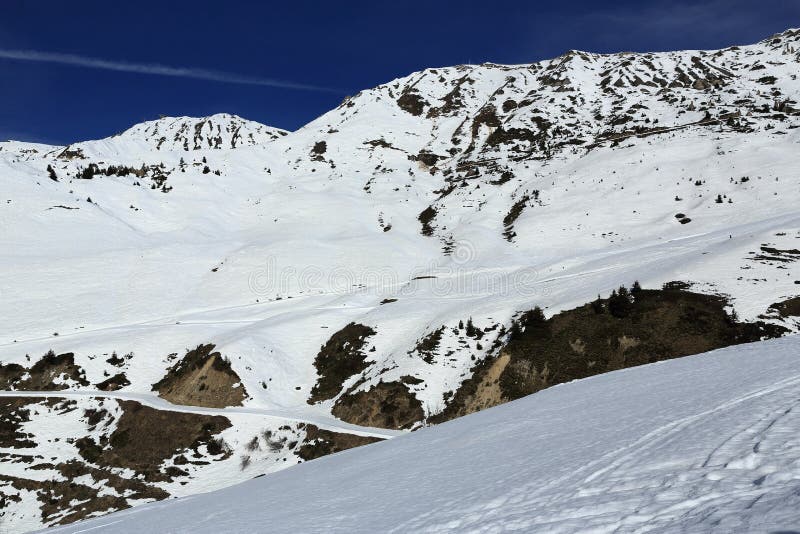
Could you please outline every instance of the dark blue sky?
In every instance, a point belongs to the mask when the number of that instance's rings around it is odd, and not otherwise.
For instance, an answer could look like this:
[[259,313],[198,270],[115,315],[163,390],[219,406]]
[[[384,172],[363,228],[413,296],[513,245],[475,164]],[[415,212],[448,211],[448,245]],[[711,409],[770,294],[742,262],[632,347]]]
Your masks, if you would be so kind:
[[[714,48],[754,42],[786,28],[800,26],[800,0],[618,1],[426,1],[292,1],[288,2],[105,0],[46,1],[2,0],[0,23],[0,109],[0,137],[56,143],[103,137],[118,132],[137,122],[165,115],[203,115],[226,111],[292,130],[339,104],[344,96],[423,68],[471,62],[526,63],[554,57],[571,48],[601,52]],[[241,82],[267,79],[334,89],[323,91],[121,71],[30,60],[38,53],[70,55],[70,63],[102,59],[129,70],[133,64],[187,69],[184,74],[209,78],[236,78]]]

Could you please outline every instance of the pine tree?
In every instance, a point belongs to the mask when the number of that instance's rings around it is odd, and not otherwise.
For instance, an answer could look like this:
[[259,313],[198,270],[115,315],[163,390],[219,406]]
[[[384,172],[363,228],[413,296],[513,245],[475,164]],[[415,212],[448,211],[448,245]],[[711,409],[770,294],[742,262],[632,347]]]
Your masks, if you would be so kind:
[[546,319],[542,310],[538,305],[534,309],[523,314],[520,321],[526,332],[532,329],[539,328],[546,325]]
[[597,300],[593,301],[591,305],[593,310],[596,314],[600,314],[604,313],[604,307],[600,296],[598,293]]
[[612,315],[618,318],[623,318],[628,316],[632,307],[632,303],[630,293],[624,286],[620,286],[619,290],[613,290],[608,302],[608,309]]
[[472,321],[472,318],[470,317],[467,322],[466,327],[466,335],[469,337],[475,337],[476,333],[476,329]]

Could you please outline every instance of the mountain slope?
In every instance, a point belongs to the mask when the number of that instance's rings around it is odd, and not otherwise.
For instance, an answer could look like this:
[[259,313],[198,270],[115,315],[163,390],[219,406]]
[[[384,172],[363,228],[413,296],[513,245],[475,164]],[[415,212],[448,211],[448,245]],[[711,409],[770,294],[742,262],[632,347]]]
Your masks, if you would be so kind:
[[[8,392],[50,388],[76,394],[105,390],[208,407],[235,406],[226,427],[192,445],[201,465],[170,483],[154,480],[154,488],[178,495],[220,487],[297,462],[306,441],[329,453],[355,441],[290,425],[284,448],[274,453],[235,411],[277,412],[298,424],[339,419],[352,425],[406,430],[493,405],[565,380],[765,337],[800,328],[800,221],[797,161],[800,127],[797,99],[798,30],[791,30],[756,44],[713,51],[599,55],[574,51],[551,61],[519,66],[487,65],[429,69],[362,92],[300,130],[287,134],[231,116],[165,119],[139,125],[118,136],[59,148],[7,142],[0,145],[0,313],[0,385]],[[51,464],[34,473],[18,471],[36,459],[16,445],[3,446],[4,460],[31,482],[0,483],[26,529],[82,513],[67,490],[59,499],[63,506],[42,519],[39,509],[53,498],[38,485],[65,482],[63,463],[132,476],[116,463],[127,444],[109,439],[132,421],[148,426],[152,419],[132,419],[114,398],[107,400],[105,426],[90,429],[93,411],[104,409],[83,399],[67,405],[22,399],[4,406],[38,447],[48,447],[47,421],[69,408],[71,434],[90,438],[98,449],[60,441]],[[626,318],[611,314],[610,293],[637,279],[658,304]],[[538,305],[552,328],[548,359],[537,352],[535,335],[514,347],[512,338]],[[158,479],[173,471],[185,442],[148,458],[138,469]],[[650,335],[666,318],[671,331],[691,330],[691,342]],[[223,460],[200,445],[220,438],[231,448]],[[568,368],[552,369],[552,354],[561,351]],[[104,479],[84,480],[91,491],[104,491]],[[278,431],[285,423],[272,421],[259,430]],[[597,316],[586,306],[601,294]],[[108,510],[139,503],[114,501]],[[248,449],[255,436],[260,455]]]
[[554,388],[515,402],[387,442],[330,457],[214,493],[139,508],[53,532],[78,532],[95,527],[110,533],[153,531],[170,532],[252,532],[268,525],[273,532],[469,532],[507,530],[560,532],[591,531],[642,532],[777,532],[796,528],[798,497],[797,395],[800,384],[797,362],[800,344],[796,338],[748,345],[599,376]]

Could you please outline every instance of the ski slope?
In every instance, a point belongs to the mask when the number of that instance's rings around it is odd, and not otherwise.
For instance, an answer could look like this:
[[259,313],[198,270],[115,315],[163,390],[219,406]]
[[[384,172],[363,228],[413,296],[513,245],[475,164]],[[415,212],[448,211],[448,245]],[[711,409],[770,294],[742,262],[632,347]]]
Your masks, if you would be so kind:
[[782,532],[800,529],[800,436],[800,339],[795,337],[719,350],[701,355],[616,372],[558,386],[511,403],[398,438],[321,459],[213,493],[148,505],[52,531],[57,533],[102,532],[122,534],[144,532],[420,532]]

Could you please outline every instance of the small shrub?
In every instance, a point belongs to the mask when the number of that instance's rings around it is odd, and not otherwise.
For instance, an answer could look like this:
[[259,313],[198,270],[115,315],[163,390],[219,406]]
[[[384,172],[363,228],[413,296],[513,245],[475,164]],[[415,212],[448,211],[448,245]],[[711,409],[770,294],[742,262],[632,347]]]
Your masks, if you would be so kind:
[[251,463],[251,457],[248,455],[242,455],[240,459],[240,467],[242,471],[246,469]]

